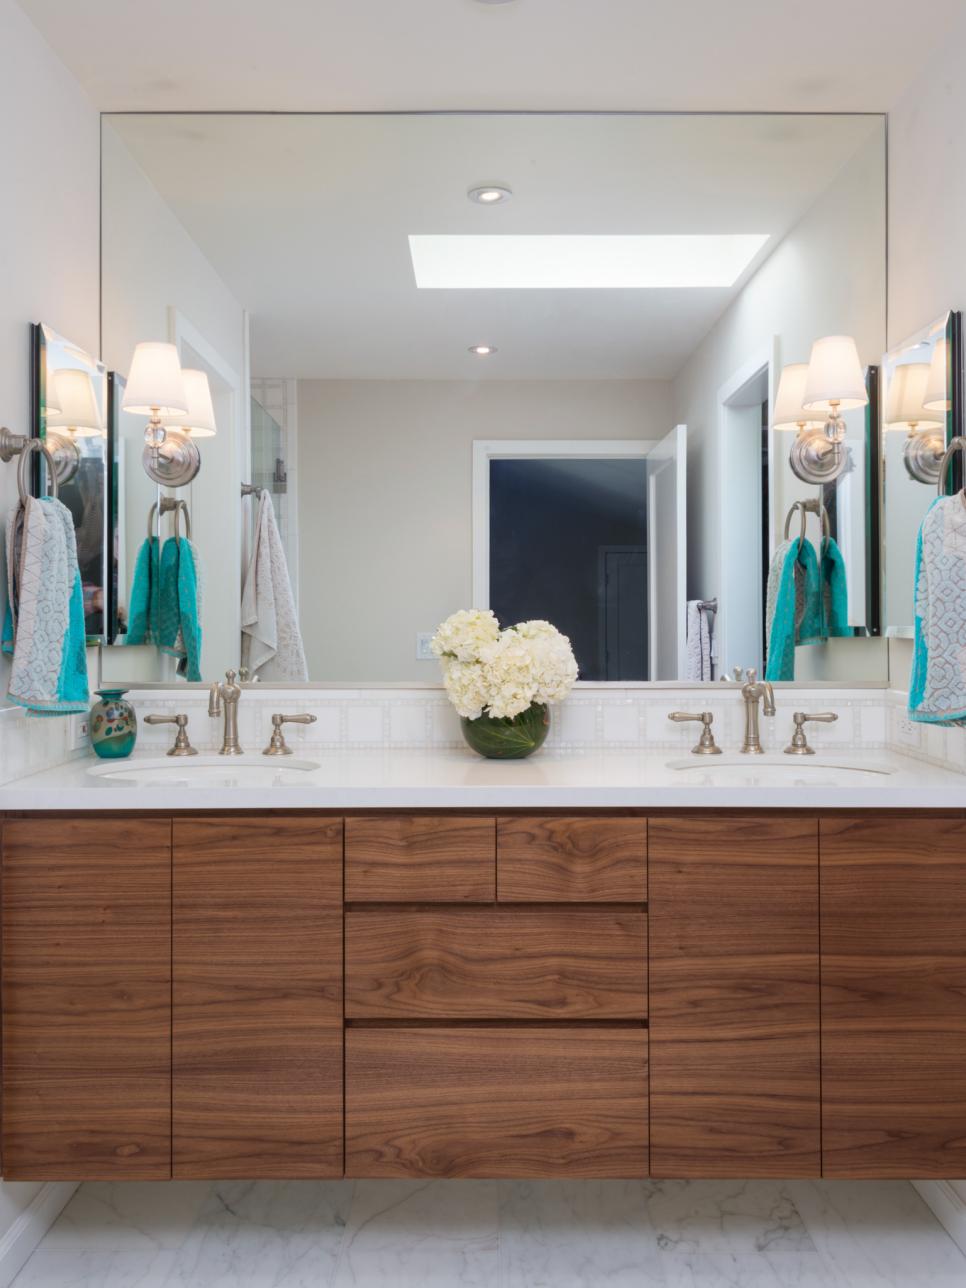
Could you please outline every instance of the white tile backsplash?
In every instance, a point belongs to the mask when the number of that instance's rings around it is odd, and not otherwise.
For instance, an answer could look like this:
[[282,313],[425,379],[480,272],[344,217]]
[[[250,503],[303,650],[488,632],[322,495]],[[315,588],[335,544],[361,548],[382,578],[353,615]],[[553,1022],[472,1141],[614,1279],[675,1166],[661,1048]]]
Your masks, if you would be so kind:
[[[254,685],[244,690],[239,707],[239,730],[244,750],[257,753],[269,742],[272,712],[310,712],[318,718],[312,726],[286,726],[286,740],[297,749],[445,748],[463,746],[459,718],[441,689],[327,689],[263,690]],[[690,689],[640,688],[577,689],[563,705],[553,709],[548,746],[564,750],[597,751],[638,747],[685,755],[701,731],[695,723],[677,724],[667,720],[669,710],[713,711],[715,738],[724,750],[736,750],[741,742],[744,717],[742,702],[734,686]],[[762,739],[768,751],[780,751],[792,737],[792,712],[834,710],[839,716],[837,723],[809,725],[808,740],[818,749],[889,749],[966,773],[966,730],[910,723],[906,714],[906,695],[896,690],[827,689],[778,690],[775,717],[761,719]],[[18,709],[0,710],[0,783],[85,755],[69,751],[70,723],[67,719],[29,719]],[[140,718],[138,748],[160,753],[172,744],[172,726],[146,726],[142,717],[150,712],[189,714],[189,737],[200,751],[218,750],[222,734],[222,719],[208,717],[206,690],[174,688],[128,692]]]

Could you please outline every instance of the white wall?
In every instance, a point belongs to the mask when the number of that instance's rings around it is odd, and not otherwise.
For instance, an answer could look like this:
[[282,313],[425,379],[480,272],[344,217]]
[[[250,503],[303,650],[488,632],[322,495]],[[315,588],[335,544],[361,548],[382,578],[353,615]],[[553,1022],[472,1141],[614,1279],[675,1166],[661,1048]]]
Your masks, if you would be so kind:
[[[673,383],[673,417],[689,426],[689,598],[719,596],[718,480],[720,469],[717,429],[718,390],[778,337],[777,365],[808,360],[813,339],[832,332],[855,335],[863,364],[878,363],[884,347],[885,277],[886,251],[882,196],[885,185],[884,133],[876,129],[827,194],[823,195],[779,245],[687,361]],[[886,678],[870,670],[877,662],[866,656],[865,647],[852,643],[848,655],[859,669],[835,678]],[[782,491],[775,500],[776,507],[788,506],[794,481],[785,467]],[[822,648],[803,649],[814,667]],[[875,641],[869,641],[875,660],[885,655]],[[727,511],[719,521],[727,524]]]
[[[243,308],[129,154],[113,128],[105,122],[103,136],[103,357],[109,368],[127,373],[135,343],[144,340],[171,340],[171,309],[176,309],[233,370],[244,389],[235,411],[234,424],[219,424],[218,437],[201,440],[202,469],[195,481],[177,494],[188,501],[201,563],[203,614],[202,675],[214,677],[238,662],[240,643],[240,571],[225,560],[225,550],[240,550],[241,504],[238,485],[244,466],[247,389]],[[154,650],[124,648],[105,649],[104,675],[121,679],[158,679],[160,662]],[[134,512],[130,526],[138,543],[142,539],[153,492],[136,451],[131,453],[126,476]]]
[[671,430],[670,389],[665,382],[525,382],[317,381],[299,381],[298,404],[301,619],[312,680],[362,682],[391,679],[438,682],[438,665],[415,659],[415,633],[430,631],[451,611],[471,605],[471,475],[474,439],[659,439]]
[[[0,231],[0,423],[19,433],[30,432],[29,323],[44,321],[94,355],[98,353],[98,115],[80,87],[11,0],[0,0],[0,172],[3,176]],[[0,1186],[0,1235],[7,1230],[41,1188],[39,1184],[9,1183]],[[5,519],[16,500],[15,465],[0,466],[0,509]],[[0,661],[0,683],[5,694],[8,665]]]

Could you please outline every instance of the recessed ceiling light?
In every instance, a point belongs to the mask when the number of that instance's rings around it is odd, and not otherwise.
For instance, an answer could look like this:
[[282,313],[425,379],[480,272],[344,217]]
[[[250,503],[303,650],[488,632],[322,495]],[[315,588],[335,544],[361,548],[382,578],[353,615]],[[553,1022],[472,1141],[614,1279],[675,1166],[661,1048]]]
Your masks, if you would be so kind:
[[475,356],[480,357],[487,357],[497,352],[497,348],[494,346],[483,344],[471,346],[468,351]]
[[416,285],[422,289],[585,289],[714,288],[731,287],[769,239],[769,234],[580,235],[410,235],[409,240]]
[[494,5],[511,3],[513,0],[478,0],[478,3],[485,4]]
[[508,186],[499,184],[486,184],[472,187],[468,190],[467,195],[470,200],[482,205],[493,205],[506,202],[513,196],[512,191]]

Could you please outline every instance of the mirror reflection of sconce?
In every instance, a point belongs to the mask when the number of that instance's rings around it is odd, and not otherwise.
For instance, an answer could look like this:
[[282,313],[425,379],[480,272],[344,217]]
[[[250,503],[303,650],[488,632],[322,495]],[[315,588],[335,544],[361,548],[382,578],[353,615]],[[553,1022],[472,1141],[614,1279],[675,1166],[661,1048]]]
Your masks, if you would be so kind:
[[789,452],[789,465],[796,477],[809,484],[819,485],[836,480],[848,468],[849,452],[844,443],[846,427],[842,412],[867,405],[869,399],[854,339],[846,336],[829,336],[815,341],[808,364],[788,364],[781,374],[772,423],[773,429],[794,429],[798,432]]
[[[940,468],[945,449],[945,416],[936,413],[948,409],[946,394],[946,345],[941,341],[935,346],[932,363],[903,363],[895,368],[889,381],[885,413],[886,431],[904,430],[908,434],[903,449],[903,463],[910,478],[921,483],[934,484],[938,481]],[[941,376],[937,385],[933,368],[938,353],[941,361]]]
[[183,367],[182,374],[188,407],[186,414],[171,414],[162,417],[163,423],[168,430],[173,429],[194,438],[214,437],[217,431],[208,377],[203,371]]
[[164,342],[142,342],[135,347],[122,405],[123,410],[150,417],[144,431],[145,445],[141,459],[145,471],[154,482],[167,487],[180,487],[190,482],[198,473],[201,463],[198,448],[183,431],[172,424],[187,416],[189,409],[185,384],[176,345]]
[[67,483],[76,475],[80,462],[80,453],[76,443],[77,438],[104,436],[105,431],[92,379],[88,372],[77,368],[61,368],[53,372],[49,380],[44,411],[45,440],[55,459],[58,482]]

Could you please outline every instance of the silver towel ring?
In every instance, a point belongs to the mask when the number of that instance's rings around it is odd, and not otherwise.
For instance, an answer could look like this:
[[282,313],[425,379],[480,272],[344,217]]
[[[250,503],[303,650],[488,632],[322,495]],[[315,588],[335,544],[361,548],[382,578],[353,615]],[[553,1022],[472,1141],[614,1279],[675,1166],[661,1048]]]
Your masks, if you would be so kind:
[[806,531],[807,513],[812,512],[821,515],[821,519],[823,538],[830,539],[830,525],[828,512],[825,506],[816,501],[796,501],[791,506],[786,517],[784,528],[784,540],[788,540],[792,516],[796,510],[800,513],[800,530],[799,541],[804,542]]
[[[166,496],[160,499],[160,516],[175,511],[175,537],[180,539],[180,516],[183,510],[185,520],[186,536],[187,540],[191,541],[191,521],[187,503],[183,500]],[[147,524],[147,536],[149,540],[154,536],[153,528],[155,517],[159,509],[159,501],[154,501],[149,510]]]
[[940,465],[937,486],[937,494],[941,497],[945,495],[945,486],[947,470],[957,450],[963,452],[964,462],[964,476],[966,476],[966,437],[954,436],[950,442],[944,454]]
[[21,502],[25,504],[30,494],[28,483],[28,466],[31,452],[38,451],[43,455],[48,467],[48,484],[51,496],[56,499],[59,493],[56,466],[53,456],[42,440],[38,438],[31,438],[25,442],[19,456],[17,474],[18,491]]

